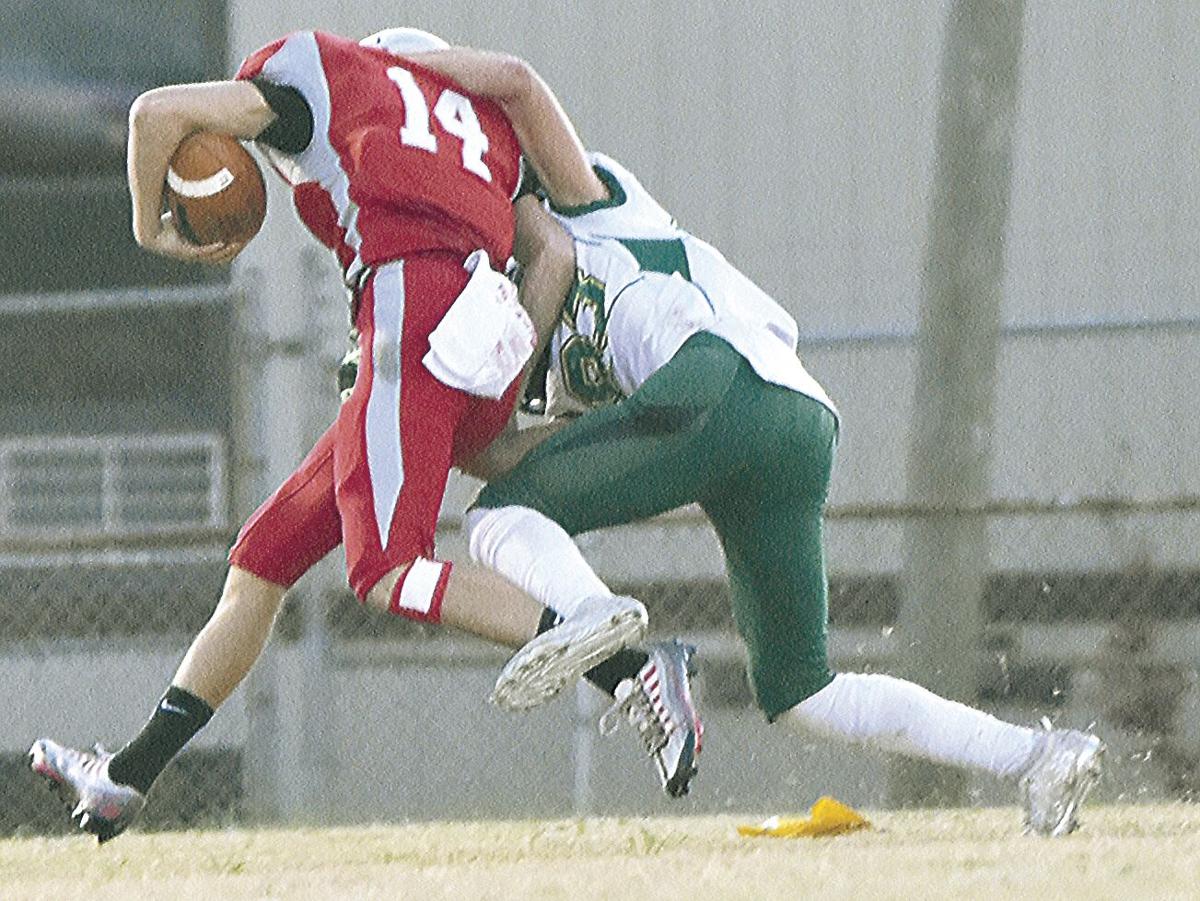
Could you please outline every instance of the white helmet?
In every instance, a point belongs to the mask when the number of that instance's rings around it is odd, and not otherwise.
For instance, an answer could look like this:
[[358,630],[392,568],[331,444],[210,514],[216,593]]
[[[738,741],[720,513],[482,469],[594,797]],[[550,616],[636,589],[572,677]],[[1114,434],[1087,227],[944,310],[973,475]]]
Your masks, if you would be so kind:
[[379,48],[395,55],[400,55],[417,52],[447,49],[450,45],[440,37],[420,29],[408,27],[395,27],[381,30],[359,41],[362,46]]

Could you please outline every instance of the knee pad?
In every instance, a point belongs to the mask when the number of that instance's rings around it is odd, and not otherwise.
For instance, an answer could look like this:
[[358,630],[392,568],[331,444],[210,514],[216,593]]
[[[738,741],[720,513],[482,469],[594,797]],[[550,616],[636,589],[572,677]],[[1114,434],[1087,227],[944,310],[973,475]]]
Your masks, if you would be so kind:
[[422,622],[437,623],[441,621],[441,608],[446,587],[452,568],[452,563],[420,558],[416,558],[400,577],[393,588],[388,610],[392,614]]
[[468,542],[468,553],[471,560],[489,568],[495,568],[497,554],[506,537],[514,532],[520,522],[524,508],[517,507],[485,508],[476,507],[467,511],[464,520]]
[[554,540],[561,528],[533,509],[516,505],[496,508],[473,508],[467,512],[464,522],[467,531],[469,556],[472,561],[499,572],[529,590],[524,584],[525,570],[535,565],[544,553],[552,549]]

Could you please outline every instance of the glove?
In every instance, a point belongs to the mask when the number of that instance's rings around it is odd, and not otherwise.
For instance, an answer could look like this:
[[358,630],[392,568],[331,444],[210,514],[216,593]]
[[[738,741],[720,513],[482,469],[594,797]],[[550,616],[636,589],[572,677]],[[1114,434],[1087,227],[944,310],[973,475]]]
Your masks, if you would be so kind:
[[337,373],[337,385],[341,401],[343,404],[348,400],[352,393],[356,382],[361,355],[361,350],[360,346],[356,346],[341,359]]

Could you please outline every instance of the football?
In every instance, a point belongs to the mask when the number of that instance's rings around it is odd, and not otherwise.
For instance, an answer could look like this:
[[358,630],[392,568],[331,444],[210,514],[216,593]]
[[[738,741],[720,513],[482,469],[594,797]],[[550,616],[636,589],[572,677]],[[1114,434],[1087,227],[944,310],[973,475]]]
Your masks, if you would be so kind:
[[249,152],[232,136],[208,132],[198,132],[187,137],[176,150],[169,163],[166,180],[165,195],[168,208],[181,235],[197,245],[220,242],[245,243],[257,233],[265,219],[266,201],[265,186],[261,170]]

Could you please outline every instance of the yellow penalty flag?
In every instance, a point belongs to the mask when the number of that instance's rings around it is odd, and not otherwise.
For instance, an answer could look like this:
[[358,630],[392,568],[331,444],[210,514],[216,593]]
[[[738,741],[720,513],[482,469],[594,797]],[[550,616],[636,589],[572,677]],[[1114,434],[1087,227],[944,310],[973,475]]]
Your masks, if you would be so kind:
[[868,820],[850,807],[829,796],[823,796],[811,807],[809,819],[782,819],[774,816],[757,826],[741,825],[736,828],[740,835],[755,837],[813,837],[838,835],[872,827]]

